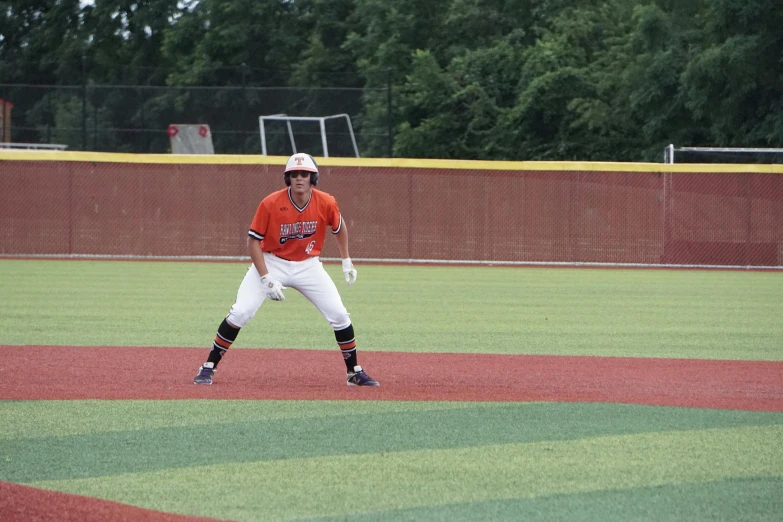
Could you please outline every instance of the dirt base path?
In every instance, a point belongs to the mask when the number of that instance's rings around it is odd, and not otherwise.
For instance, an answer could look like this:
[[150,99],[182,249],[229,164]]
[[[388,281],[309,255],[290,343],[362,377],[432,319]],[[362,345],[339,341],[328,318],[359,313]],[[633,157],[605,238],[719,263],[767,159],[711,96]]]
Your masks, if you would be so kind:
[[212,386],[196,386],[191,381],[208,350],[201,348],[18,346],[0,346],[0,400],[87,399],[264,399],[297,400],[509,401],[602,402],[783,412],[783,362],[557,356],[400,353],[384,352],[360,352],[360,364],[381,383],[381,388],[358,388],[345,386],[343,358],[335,351],[268,349],[258,350],[234,349],[223,359]]

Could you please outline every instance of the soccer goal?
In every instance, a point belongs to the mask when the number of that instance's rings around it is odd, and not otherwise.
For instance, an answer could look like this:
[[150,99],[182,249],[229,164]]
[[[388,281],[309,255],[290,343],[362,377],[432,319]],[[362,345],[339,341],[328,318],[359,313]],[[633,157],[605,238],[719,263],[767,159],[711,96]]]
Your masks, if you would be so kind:
[[682,147],[676,148],[672,143],[664,148],[664,163],[675,164],[675,155],[678,163],[729,163],[752,164],[783,164],[783,148],[730,148],[708,147]]
[[323,151],[323,157],[329,157],[329,152],[327,140],[326,123],[329,120],[343,119],[345,120],[352,145],[355,157],[359,158],[359,153],[354,132],[350,118],[348,114],[341,114],[318,117],[289,116],[284,114],[269,115],[259,116],[260,135],[262,148],[262,155],[268,156],[267,143],[267,139],[266,122],[273,121],[285,122],[292,150],[295,155],[298,152],[292,126],[292,122],[303,122],[318,123],[320,134],[321,143]]

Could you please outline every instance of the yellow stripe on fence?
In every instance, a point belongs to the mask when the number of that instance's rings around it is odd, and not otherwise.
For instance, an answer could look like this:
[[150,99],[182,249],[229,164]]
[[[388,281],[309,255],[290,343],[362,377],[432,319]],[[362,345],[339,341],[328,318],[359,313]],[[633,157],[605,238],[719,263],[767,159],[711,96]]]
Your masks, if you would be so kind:
[[[455,170],[548,171],[567,171],[654,172],[742,173],[783,173],[783,165],[751,164],[672,164],[654,163],[563,161],[490,161],[395,158],[360,158],[333,157],[329,158],[317,158],[319,165],[326,166],[392,168],[413,168]],[[66,151],[16,150],[0,150],[0,161],[55,161],[108,163],[169,164],[284,165],[288,157],[280,156],[238,155],[190,155],[111,153]]]

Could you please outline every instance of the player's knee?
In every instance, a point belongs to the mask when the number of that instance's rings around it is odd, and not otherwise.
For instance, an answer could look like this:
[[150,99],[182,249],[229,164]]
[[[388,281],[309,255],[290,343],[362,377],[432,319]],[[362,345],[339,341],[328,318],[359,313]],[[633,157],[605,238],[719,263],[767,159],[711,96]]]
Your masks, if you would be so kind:
[[245,326],[255,314],[255,312],[249,310],[245,310],[239,309],[232,307],[226,319],[230,324],[237,328],[241,328]]
[[343,330],[352,325],[349,314],[347,312],[344,314],[337,315],[333,317],[327,317],[327,319],[334,330],[337,331]]

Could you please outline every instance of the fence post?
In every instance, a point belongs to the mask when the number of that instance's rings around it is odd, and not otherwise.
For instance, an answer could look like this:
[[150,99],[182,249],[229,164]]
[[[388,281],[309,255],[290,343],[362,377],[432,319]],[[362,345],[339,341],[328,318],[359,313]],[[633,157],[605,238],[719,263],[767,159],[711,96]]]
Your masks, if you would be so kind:
[[134,91],[135,96],[139,109],[139,120],[138,127],[139,131],[137,137],[134,141],[141,146],[141,152],[145,153],[149,152],[146,133],[144,127],[145,113],[143,99],[137,81],[137,85]]
[[7,114],[6,109],[6,100],[4,96],[2,99],[2,107],[0,110],[2,110],[0,121],[3,124],[0,124],[0,142],[11,142],[10,137],[5,137],[5,129],[7,124],[6,119]]
[[87,73],[86,56],[82,55],[82,60],[82,150],[87,151]]
[[[241,65],[241,92],[242,94],[241,99],[245,109],[249,106],[246,93],[247,77],[247,71],[248,67],[244,61]],[[241,154],[245,154],[245,138],[244,133],[240,133],[240,148]],[[242,117],[241,120],[245,120]]]
[[664,150],[664,163],[667,164],[673,164],[674,162],[674,146],[673,144],[669,144]]
[[392,112],[392,68],[386,68],[387,78],[387,114],[388,136],[388,157],[393,158],[393,135]]
[[53,92],[49,91],[47,94],[47,105],[48,109],[47,128],[47,143],[51,145],[52,138],[51,133],[52,135],[52,124],[54,121],[54,116],[53,112],[52,103]]
[[93,150],[98,152],[98,115],[97,104],[93,104],[93,115],[94,119],[93,126]]

